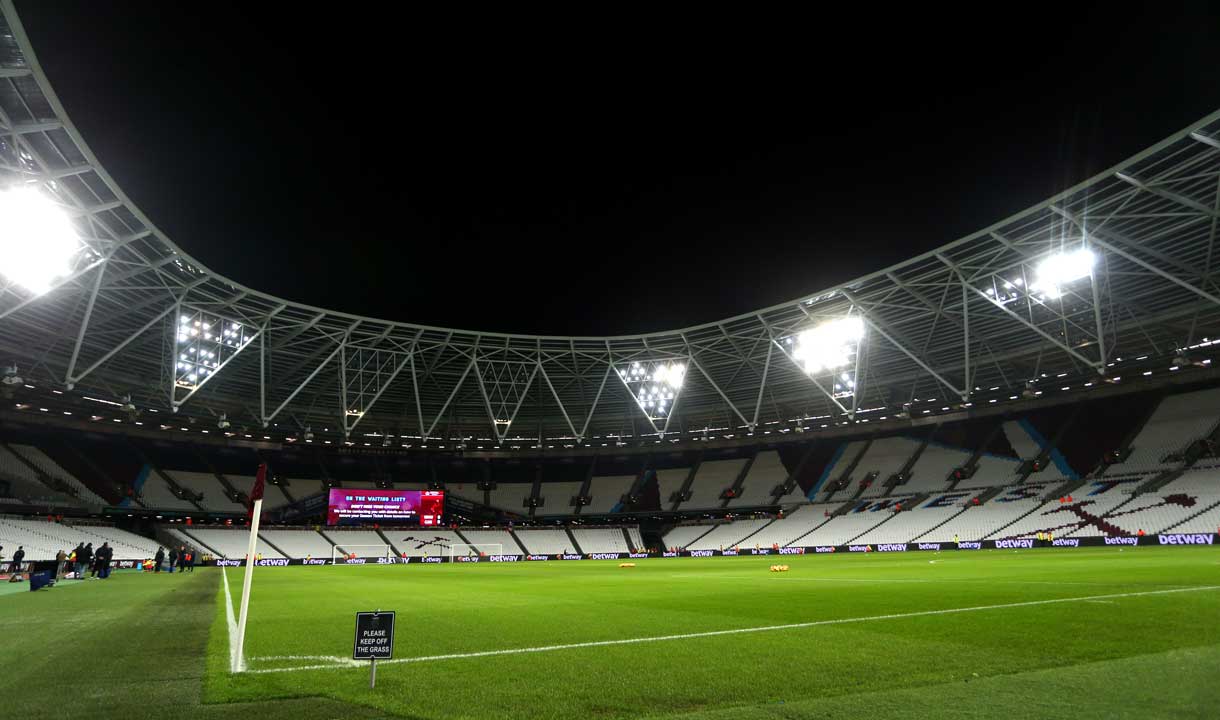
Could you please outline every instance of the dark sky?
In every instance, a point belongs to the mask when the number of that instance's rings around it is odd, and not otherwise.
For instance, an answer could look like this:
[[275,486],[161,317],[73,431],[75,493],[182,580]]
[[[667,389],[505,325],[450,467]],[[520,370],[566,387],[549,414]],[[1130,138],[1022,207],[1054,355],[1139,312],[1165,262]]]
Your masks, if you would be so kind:
[[782,302],[899,261],[1004,218],[1141,150],[1220,106],[1220,4],[1161,4],[1134,11],[1111,4],[997,5],[995,11],[895,14],[878,4],[808,16],[665,18],[605,5],[616,16],[488,16],[472,5],[455,17],[384,14],[380,4],[283,4],[18,1],[18,6],[44,67],[72,118],[109,171],[154,221],[188,252],[238,281],[294,300],[399,320],[486,330],[566,334],[630,333],[686,326]]

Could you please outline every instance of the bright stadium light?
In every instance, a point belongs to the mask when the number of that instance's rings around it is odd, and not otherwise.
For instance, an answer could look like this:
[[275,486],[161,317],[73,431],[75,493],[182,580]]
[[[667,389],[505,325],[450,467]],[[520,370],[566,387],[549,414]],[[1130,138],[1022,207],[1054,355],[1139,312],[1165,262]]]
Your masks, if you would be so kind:
[[1044,294],[1051,299],[1057,299],[1063,294],[1062,287],[1074,281],[1090,276],[1096,261],[1096,255],[1088,248],[1081,248],[1074,251],[1057,254],[1042,260],[1035,269],[1036,280],[1030,284],[1030,291]]
[[36,294],[44,293],[50,289],[55,279],[68,275],[72,269],[72,260],[82,246],[72,223],[63,211],[42,193],[31,187],[17,187],[0,191],[0,275]]
[[815,374],[834,370],[851,365],[858,343],[864,335],[864,323],[859,317],[848,317],[842,319],[831,321],[803,331],[796,336],[796,341],[791,352],[792,357],[807,374]]

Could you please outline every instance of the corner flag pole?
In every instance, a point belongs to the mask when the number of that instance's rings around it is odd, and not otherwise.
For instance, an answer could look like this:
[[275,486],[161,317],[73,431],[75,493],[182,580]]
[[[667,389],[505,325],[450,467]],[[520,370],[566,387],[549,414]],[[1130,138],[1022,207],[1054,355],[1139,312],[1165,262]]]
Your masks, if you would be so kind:
[[267,470],[267,465],[263,462],[259,466],[254,486],[250,495],[252,503],[250,510],[250,532],[247,549],[243,589],[241,598],[235,654],[236,664],[235,672],[240,672],[245,669],[244,654],[244,639],[248,615],[248,610],[252,581],[252,576],[256,555],[257,541]]

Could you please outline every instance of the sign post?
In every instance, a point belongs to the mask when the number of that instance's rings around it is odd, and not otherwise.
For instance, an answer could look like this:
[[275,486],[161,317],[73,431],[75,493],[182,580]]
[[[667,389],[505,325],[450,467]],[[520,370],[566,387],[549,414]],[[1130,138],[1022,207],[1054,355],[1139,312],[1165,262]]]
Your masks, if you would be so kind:
[[353,654],[353,660],[370,660],[370,688],[375,688],[376,672],[376,660],[380,659],[385,660],[392,659],[394,629],[396,614],[393,610],[384,612],[379,610],[371,612],[357,612]]

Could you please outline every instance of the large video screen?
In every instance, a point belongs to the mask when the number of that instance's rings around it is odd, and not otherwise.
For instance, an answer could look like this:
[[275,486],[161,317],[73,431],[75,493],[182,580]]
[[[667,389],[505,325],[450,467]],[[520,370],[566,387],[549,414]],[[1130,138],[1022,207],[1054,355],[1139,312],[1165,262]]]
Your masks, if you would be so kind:
[[333,488],[329,490],[328,525],[348,525],[372,523],[393,523],[426,526],[440,526],[443,512],[444,491],[397,490]]

